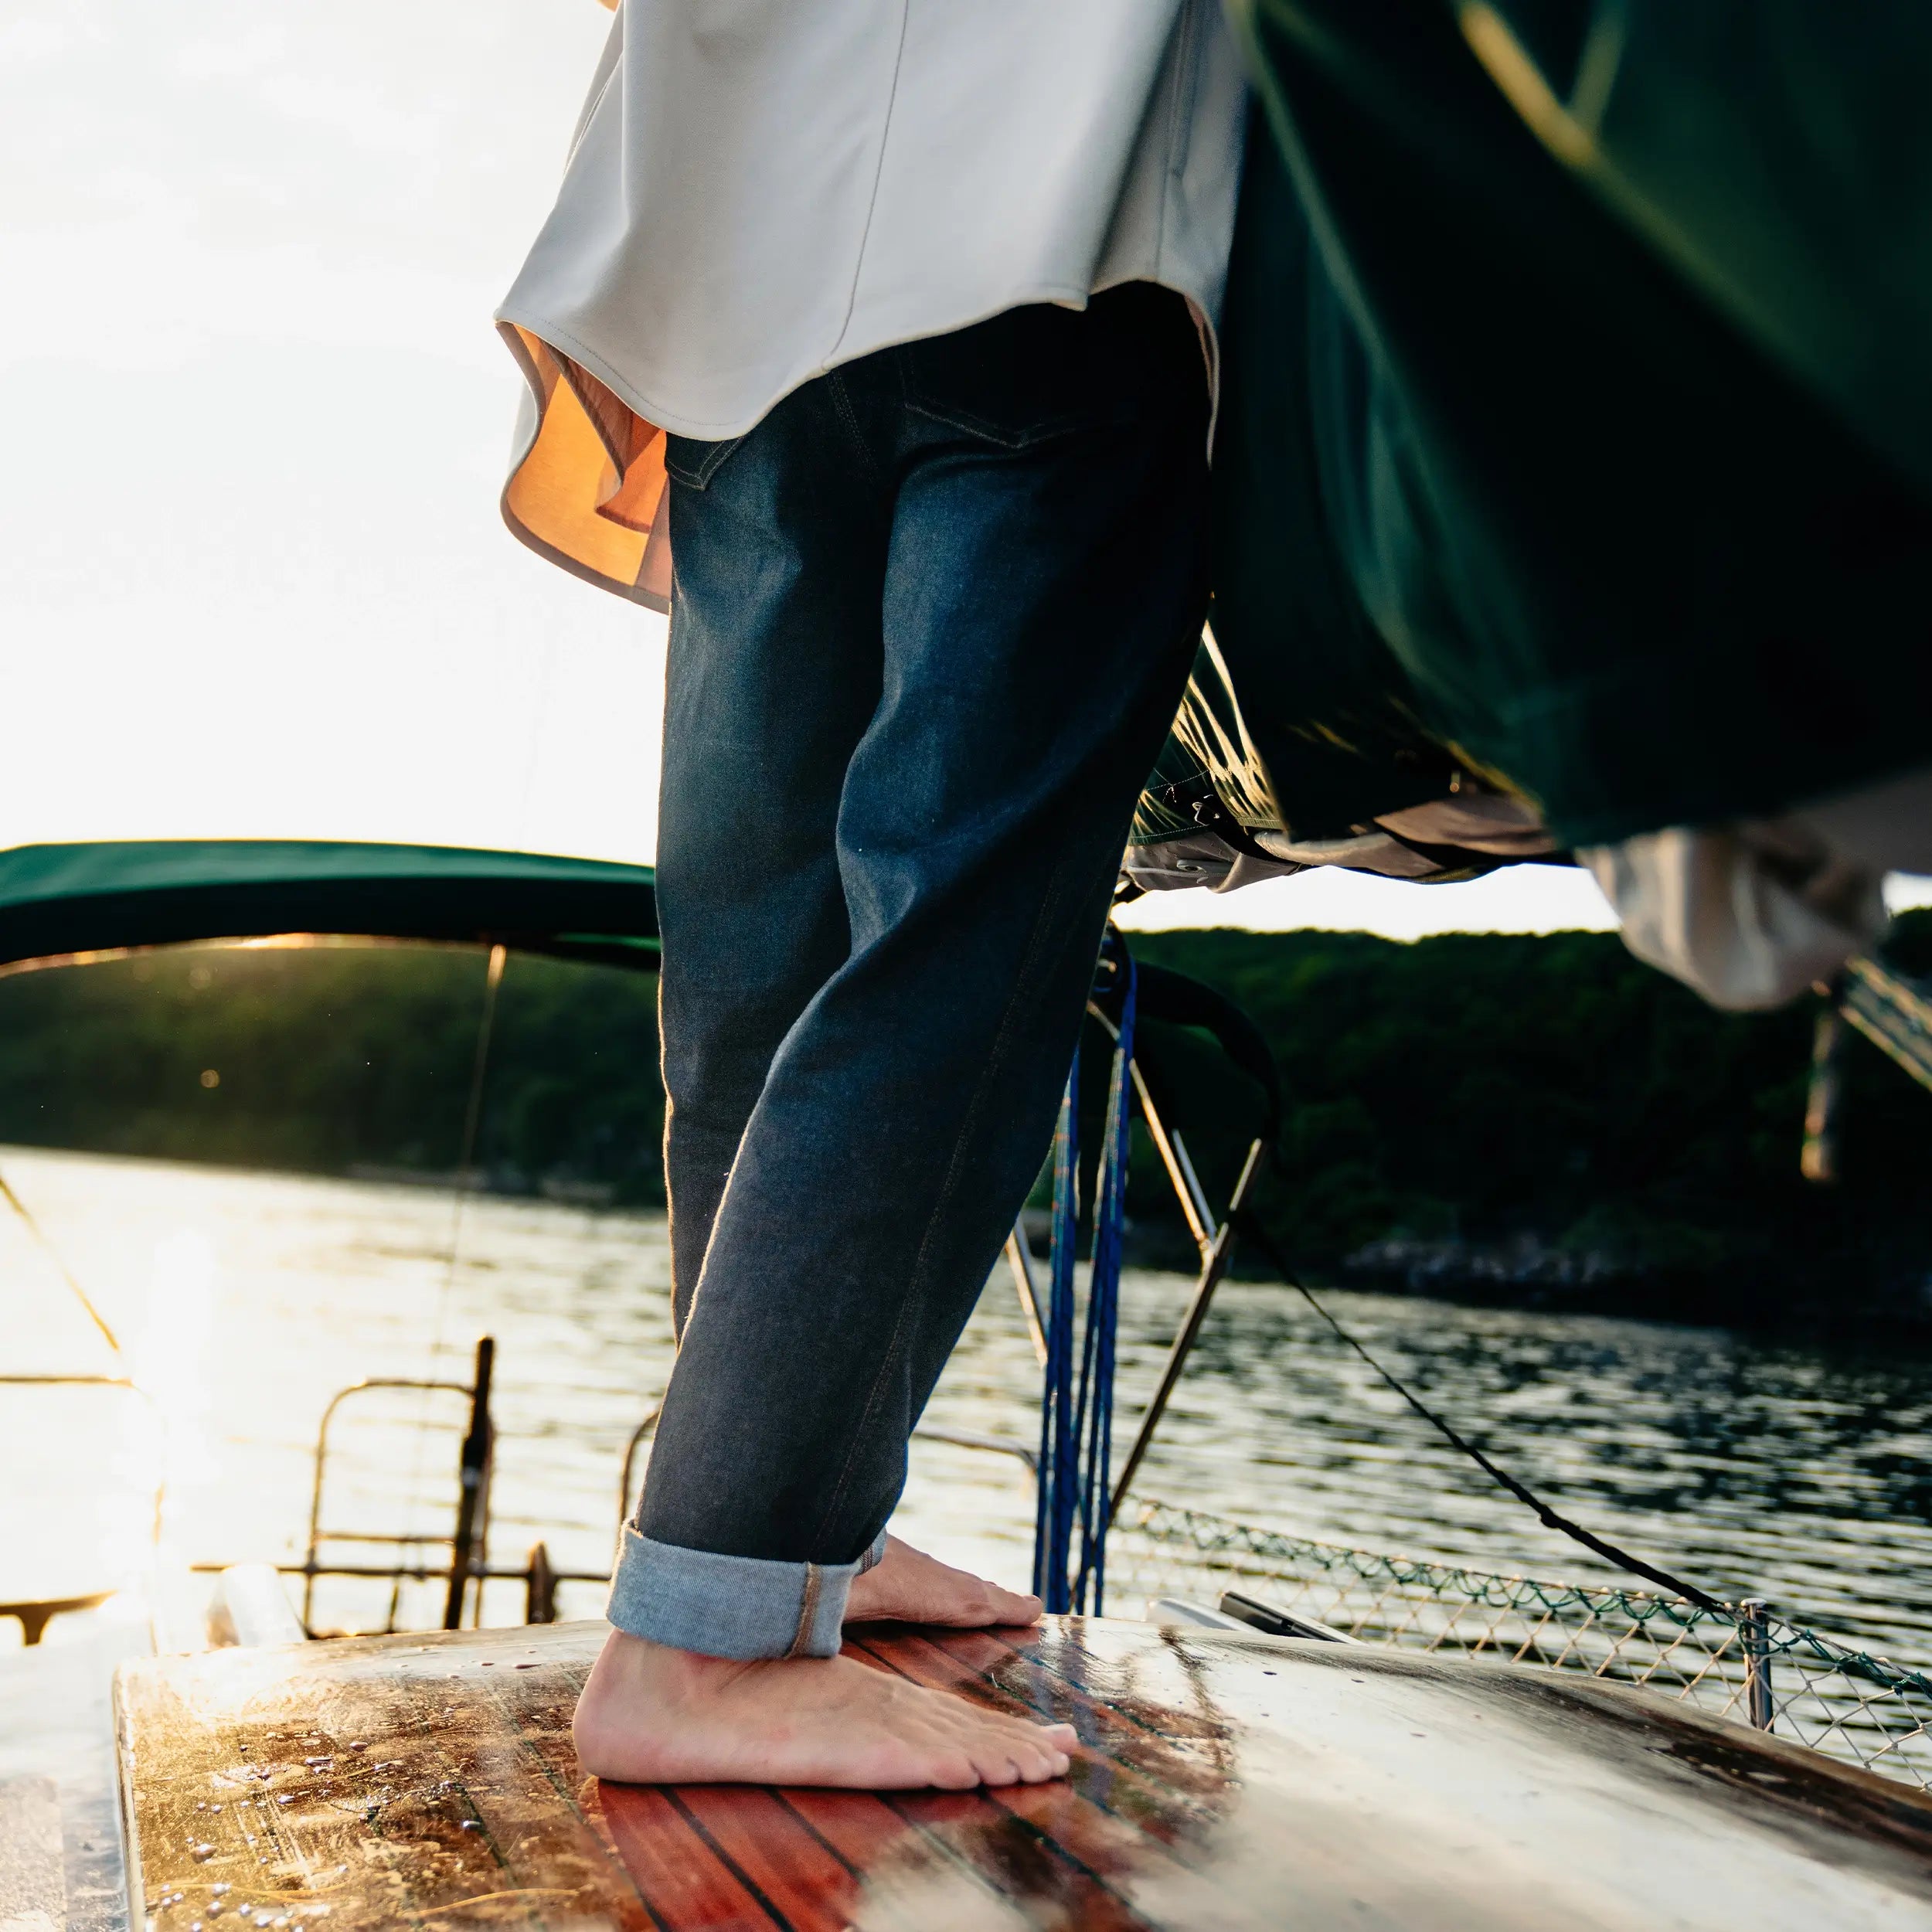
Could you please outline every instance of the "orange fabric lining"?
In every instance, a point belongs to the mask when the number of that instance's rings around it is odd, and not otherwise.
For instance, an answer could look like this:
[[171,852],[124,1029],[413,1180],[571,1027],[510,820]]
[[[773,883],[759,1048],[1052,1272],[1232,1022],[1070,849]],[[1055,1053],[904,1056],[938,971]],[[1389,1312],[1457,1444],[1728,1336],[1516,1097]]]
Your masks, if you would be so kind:
[[671,582],[669,536],[662,526],[665,487],[664,432],[632,413],[607,386],[527,330],[505,323],[499,327],[532,387],[539,417],[536,434],[506,483],[502,501],[505,522],[519,539],[553,562],[614,593],[659,611],[668,611]]

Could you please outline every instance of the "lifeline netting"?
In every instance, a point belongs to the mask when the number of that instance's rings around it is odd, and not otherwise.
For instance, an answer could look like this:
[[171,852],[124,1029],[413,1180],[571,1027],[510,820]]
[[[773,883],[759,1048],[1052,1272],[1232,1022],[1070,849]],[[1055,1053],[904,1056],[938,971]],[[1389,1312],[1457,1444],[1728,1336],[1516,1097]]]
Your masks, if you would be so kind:
[[1172,1595],[1213,1604],[1224,1590],[1238,1590],[1369,1642],[1492,1658],[1587,1672],[1687,1699],[1713,1714],[1747,1722],[1862,1767],[1932,1789],[1932,1677],[1893,1665],[1759,1610],[1704,1611],[1686,1600],[1609,1586],[1576,1586],[1481,1572],[1301,1539],[1152,1501],[1127,1506],[1109,1532],[1108,1593],[1117,1614],[1131,1614],[1134,1599]]

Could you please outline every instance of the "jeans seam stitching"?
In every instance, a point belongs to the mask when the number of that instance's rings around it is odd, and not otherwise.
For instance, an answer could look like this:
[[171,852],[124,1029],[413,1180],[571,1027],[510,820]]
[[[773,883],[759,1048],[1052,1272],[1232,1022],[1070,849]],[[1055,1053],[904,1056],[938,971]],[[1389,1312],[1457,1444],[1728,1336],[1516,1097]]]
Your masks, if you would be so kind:
[[822,1571],[819,1565],[808,1561],[804,1566],[806,1573],[802,1590],[799,1618],[791,1645],[784,1654],[787,1658],[797,1658],[805,1655],[822,1587]]
[[830,371],[825,379],[839,420],[854,445],[860,461],[875,480],[883,480],[881,470],[859,425],[842,370]]
[[[704,458],[695,466],[673,461],[667,454],[665,461],[665,472],[672,479],[691,488],[704,491],[723,463],[745,440],[744,434],[733,437],[706,442]],[[697,440],[701,439],[680,438],[679,440]]]

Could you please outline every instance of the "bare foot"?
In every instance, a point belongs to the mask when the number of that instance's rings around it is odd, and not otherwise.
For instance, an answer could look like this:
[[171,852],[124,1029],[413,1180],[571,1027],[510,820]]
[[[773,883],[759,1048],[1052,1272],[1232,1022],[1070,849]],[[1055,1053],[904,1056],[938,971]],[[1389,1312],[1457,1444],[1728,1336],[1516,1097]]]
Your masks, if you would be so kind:
[[994,1713],[951,1695],[927,1689],[848,1658],[730,1661],[674,1649],[613,1631],[591,1673],[577,1708],[573,1730],[583,1768],[597,1776],[632,1783],[747,1782],[885,1790],[1044,1782],[1066,1773],[1075,1733],[1069,1725],[1042,1726]]
[[844,1620],[848,1623],[889,1620],[966,1628],[1034,1624],[1043,1614],[1039,1597],[1017,1594],[934,1559],[889,1536],[881,1562],[853,1580]]

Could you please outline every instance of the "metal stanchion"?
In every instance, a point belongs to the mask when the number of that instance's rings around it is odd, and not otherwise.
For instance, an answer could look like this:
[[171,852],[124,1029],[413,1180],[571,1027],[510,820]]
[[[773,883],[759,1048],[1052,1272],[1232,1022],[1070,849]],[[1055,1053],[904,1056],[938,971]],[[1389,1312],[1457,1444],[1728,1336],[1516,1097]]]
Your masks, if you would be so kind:
[[1746,1669],[1745,1686],[1747,1720],[1752,1726],[1769,1733],[1774,1729],[1776,1710],[1773,1688],[1769,1622],[1765,1600],[1760,1598],[1744,1599],[1738,1604],[1739,1625],[1743,1637]]

